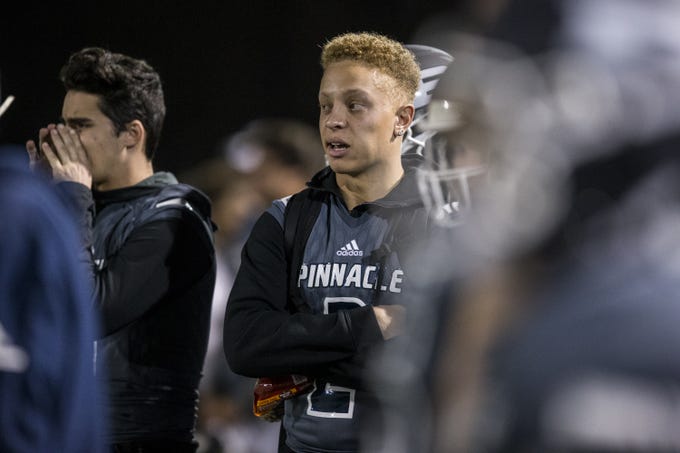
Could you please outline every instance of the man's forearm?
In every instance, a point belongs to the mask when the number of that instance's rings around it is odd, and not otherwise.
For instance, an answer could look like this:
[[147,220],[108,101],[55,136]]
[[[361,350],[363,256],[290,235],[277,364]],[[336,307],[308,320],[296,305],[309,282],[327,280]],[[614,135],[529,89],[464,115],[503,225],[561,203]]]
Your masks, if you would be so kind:
[[92,253],[93,236],[92,229],[94,214],[94,203],[90,189],[82,184],[73,182],[62,182],[57,184],[58,192],[70,209],[76,222],[81,240],[81,246],[77,252],[78,260],[86,271],[90,286],[93,290],[92,297],[93,303],[96,296],[94,289],[96,286],[96,265]]

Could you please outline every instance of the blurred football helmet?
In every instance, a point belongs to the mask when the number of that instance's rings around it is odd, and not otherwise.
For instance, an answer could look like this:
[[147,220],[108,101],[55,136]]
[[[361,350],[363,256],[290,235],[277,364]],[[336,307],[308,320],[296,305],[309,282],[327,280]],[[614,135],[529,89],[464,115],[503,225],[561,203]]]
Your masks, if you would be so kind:
[[420,145],[419,151],[426,159],[426,163],[418,174],[419,190],[426,206],[433,214],[435,221],[446,226],[455,226],[462,221],[464,212],[470,205],[470,179],[484,174],[484,169],[481,158],[482,154],[479,148],[488,146],[479,143],[483,137],[480,110],[480,101],[476,86],[470,82],[471,68],[463,68],[457,63],[454,68],[449,66],[439,73],[436,85],[420,100],[426,100],[426,104],[420,106],[423,111],[414,130],[417,135],[409,138]]
[[471,161],[467,161],[465,156],[469,157],[476,151],[470,152],[463,143],[452,140],[450,136],[461,124],[461,120],[459,108],[454,102],[440,99],[433,99],[428,106],[428,120],[424,125],[426,133],[430,135],[424,146],[422,153],[427,159],[426,165],[418,172],[418,182],[419,190],[426,206],[433,214],[434,220],[446,226],[455,226],[463,220],[463,214],[471,204],[470,184],[472,178],[483,175],[485,171],[484,165],[475,158]]
[[456,226],[465,220],[474,200],[485,196],[490,178],[505,180],[503,172],[532,160],[529,152],[536,148],[529,143],[536,137],[536,123],[548,118],[542,111],[536,114],[538,119],[531,124],[521,122],[529,115],[518,115],[537,108],[533,95],[541,84],[525,58],[521,58],[514,49],[486,40],[480,41],[476,46],[456,49],[456,64],[448,67],[441,75],[436,88],[431,92],[426,115],[419,125],[430,137],[422,152],[427,161],[418,174],[419,188],[425,204],[433,214],[435,221],[446,226]]
[[421,80],[414,101],[415,112],[414,119],[403,140],[402,147],[402,153],[408,152],[421,154],[428,140],[434,136],[436,132],[422,128],[421,124],[428,114],[428,106],[433,91],[437,85],[440,77],[449,65],[454,59],[449,53],[434,47],[424,45],[410,44],[405,46],[408,49],[413,53],[420,67],[421,73]]

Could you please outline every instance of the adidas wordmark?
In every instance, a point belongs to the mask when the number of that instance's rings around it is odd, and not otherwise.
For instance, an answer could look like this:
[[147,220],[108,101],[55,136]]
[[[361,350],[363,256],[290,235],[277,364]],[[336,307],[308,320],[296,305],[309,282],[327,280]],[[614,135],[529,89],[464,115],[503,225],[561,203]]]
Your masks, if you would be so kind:
[[340,248],[336,253],[337,256],[363,256],[363,251],[359,247],[356,241],[354,239],[348,243]]

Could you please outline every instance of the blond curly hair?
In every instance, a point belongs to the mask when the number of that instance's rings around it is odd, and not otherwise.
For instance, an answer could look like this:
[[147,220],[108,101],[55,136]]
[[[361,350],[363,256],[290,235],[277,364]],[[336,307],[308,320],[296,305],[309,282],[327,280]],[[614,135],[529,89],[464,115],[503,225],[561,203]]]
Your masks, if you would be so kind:
[[359,33],[346,33],[335,37],[326,43],[323,47],[321,55],[321,65],[324,70],[332,63],[348,60],[355,61],[376,68],[393,79],[404,101],[412,103],[420,81],[420,70],[413,54],[401,43],[386,36],[371,32],[361,32]]

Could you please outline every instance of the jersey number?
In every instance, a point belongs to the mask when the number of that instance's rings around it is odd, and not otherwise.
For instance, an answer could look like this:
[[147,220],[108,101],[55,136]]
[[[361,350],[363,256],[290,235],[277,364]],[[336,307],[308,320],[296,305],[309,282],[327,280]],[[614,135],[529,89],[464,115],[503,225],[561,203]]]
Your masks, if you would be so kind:
[[[314,390],[307,395],[307,414],[311,416],[326,418],[334,418],[351,419],[353,416],[354,406],[354,402],[356,390],[350,388],[337,386],[325,381],[316,380],[314,384]],[[349,309],[367,305],[360,299],[352,297],[326,297],[324,300],[324,314],[330,314],[342,309]]]

